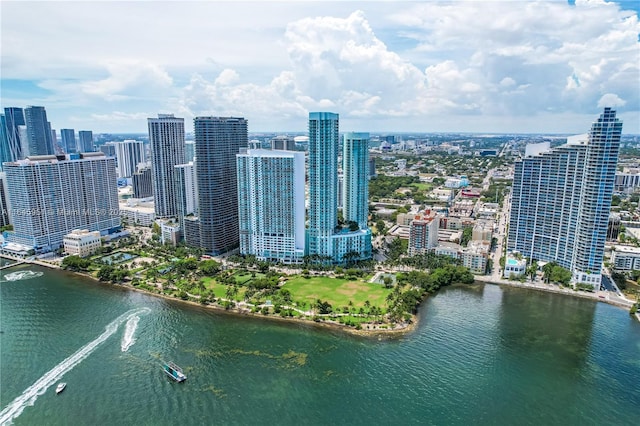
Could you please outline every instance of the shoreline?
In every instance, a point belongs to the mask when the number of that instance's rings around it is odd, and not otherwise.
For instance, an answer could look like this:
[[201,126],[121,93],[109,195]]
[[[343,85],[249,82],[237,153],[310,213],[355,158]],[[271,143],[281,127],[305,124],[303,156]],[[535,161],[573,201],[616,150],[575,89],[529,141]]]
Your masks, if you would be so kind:
[[[31,261],[19,260],[2,255],[0,257],[16,261],[16,266],[22,266],[31,264],[61,271],[72,275],[89,279],[98,284],[106,285],[124,290],[133,291],[152,296],[205,309],[211,309],[218,312],[235,316],[256,318],[309,326],[334,330],[355,336],[370,338],[377,338],[381,341],[383,336],[390,338],[399,338],[416,330],[419,322],[418,315],[412,314],[412,323],[404,323],[391,328],[380,328],[380,326],[391,326],[387,323],[378,325],[378,324],[363,323],[363,327],[360,331],[353,327],[345,325],[331,319],[315,321],[311,319],[296,317],[282,317],[277,314],[265,315],[259,312],[254,313],[247,309],[235,307],[227,308],[216,303],[206,304],[191,300],[186,300],[159,292],[155,292],[135,287],[128,283],[118,284],[101,281],[89,273],[64,270],[60,266],[39,261]],[[377,327],[372,329],[366,329],[367,325]],[[14,265],[4,265],[8,269]]]
[[[411,323],[404,323],[400,326],[396,326],[392,328],[379,328],[358,330],[353,327],[342,324],[333,320],[324,320],[318,321],[297,317],[284,317],[274,314],[265,315],[258,312],[253,313],[246,309],[236,307],[232,308],[226,308],[215,303],[211,304],[203,304],[195,301],[182,299],[165,294],[137,288],[129,284],[123,284],[105,283],[88,273],[63,270],[59,265],[42,261],[21,259],[1,254],[0,257],[17,262],[15,266],[29,264],[67,272],[79,276],[91,279],[96,282],[139,292],[149,295],[156,296],[169,300],[188,303],[193,306],[212,309],[217,311],[239,316],[248,316],[265,319],[311,325],[322,328],[329,328],[335,330],[339,330],[348,334],[370,338],[386,336],[391,337],[400,337],[411,333],[416,330],[419,322],[419,314],[412,314]],[[540,291],[581,298],[604,303],[624,309],[628,311],[633,305],[632,301],[627,303],[600,298],[594,294],[590,294],[578,291],[541,287],[535,285],[519,283],[503,280],[495,280],[490,276],[475,276],[475,282],[500,286],[504,285],[516,288]],[[640,312],[633,315],[640,323]],[[3,270],[10,269],[14,264],[3,266]],[[363,323],[367,326],[374,324]],[[385,323],[380,325],[390,326]]]

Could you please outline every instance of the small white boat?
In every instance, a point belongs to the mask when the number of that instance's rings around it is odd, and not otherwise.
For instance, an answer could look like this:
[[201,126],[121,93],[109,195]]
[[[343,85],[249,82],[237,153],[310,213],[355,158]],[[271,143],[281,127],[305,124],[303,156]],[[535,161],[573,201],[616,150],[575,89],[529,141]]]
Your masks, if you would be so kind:
[[188,378],[184,374],[181,368],[176,365],[176,364],[172,362],[168,362],[163,365],[163,371],[170,377],[174,380],[178,382],[182,382]]
[[56,390],[56,394],[58,394],[62,392],[65,389],[66,385],[67,384],[62,382],[58,384]]

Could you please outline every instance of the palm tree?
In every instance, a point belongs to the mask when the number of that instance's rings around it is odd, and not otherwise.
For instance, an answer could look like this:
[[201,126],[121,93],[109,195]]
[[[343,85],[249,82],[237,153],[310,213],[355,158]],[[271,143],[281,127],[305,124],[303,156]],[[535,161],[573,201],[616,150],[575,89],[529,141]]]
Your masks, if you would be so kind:
[[367,309],[367,310],[370,314],[371,308],[370,310],[371,305],[369,300],[366,300],[364,304],[364,305]]

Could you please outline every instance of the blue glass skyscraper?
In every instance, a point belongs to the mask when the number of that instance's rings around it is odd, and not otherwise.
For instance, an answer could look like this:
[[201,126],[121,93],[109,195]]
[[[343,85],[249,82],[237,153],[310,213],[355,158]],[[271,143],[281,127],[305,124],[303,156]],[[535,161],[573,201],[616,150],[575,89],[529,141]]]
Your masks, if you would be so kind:
[[360,229],[366,229],[368,221],[369,165],[369,133],[345,133],[343,147],[343,168],[344,178],[343,201],[343,216],[345,221],[349,221],[357,223]]
[[307,231],[307,253],[319,260],[340,263],[371,258],[371,233],[367,226],[368,204],[368,135],[364,133],[352,133],[347,135],[343,152],[344,166],[344,201],[345,221],[355,222],[357,228],[348,223],[341,227],[338,222],[338,161],[339,139],[339,115],[327,112],[310,112],[309,117],[309,223]]
[[309,156],[308,160],[309,176],[309,222],[307,243],[309,254],[333,259],[332,237],[338,225],[337,207],[338,184],[339,118],[338,114],[327,112],[310,112],[309,117]]
[[22,108],[12,107],[4,108],[5,115],[6,141],[7,147],[3,150],[9,154],[4,161],[13,161],[24,158],[23,150],[19,127],[25,125],[24,113]]
[[73,153],[77,152],[77,145],[75,133],[75,129],[61,129],[61,140],[62,148],[65,153]]
[[41,106],[28,106],[24,111],[24,117],[26,125],[28,154],[29,156],[46,155],[55,155],[50,124],[47,119],[45,108]]

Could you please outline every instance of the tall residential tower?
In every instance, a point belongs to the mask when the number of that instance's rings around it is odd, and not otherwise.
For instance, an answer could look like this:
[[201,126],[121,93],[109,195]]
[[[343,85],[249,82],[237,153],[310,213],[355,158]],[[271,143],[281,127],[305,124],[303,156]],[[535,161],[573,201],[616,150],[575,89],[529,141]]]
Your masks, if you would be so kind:
[[227,252],[238,247],[239,242],[238,233],[238,198],[236,156],[242,148],[246,148],[248,143],[248,133],[247,122],[244,118],[230,117],[198,117],[194,118],[196,174],[197,180],[200,239],[200,246],[208,253],[216,255]]
[[244,255],[254,255],[260,260],[287,263],[301,263],[305,254],[305,164],[304,153],[292,151],[255,149],[237,155],[240,253]]
[[54,155],[55,153],[50,124],[47,119],[47,115],[44,107],[40,106],[28,106],[24,111],[26,127],[28,152],[29,156],[46,155]]
[[525,158],[515,164],[511,212],[508,239],[508,249],[517,251],[532,260],[557,262],[561,266],[572,271],[573,281],[599,287],[605,242],[618,157],[622,125],[611,108],[605,108],[598,120],[594,122],[589,133],[568,138],[567,144],[551,149],[548,143],[527,146]]
[[338,221],[338,160],[339,138],[339,114],[324,112],[310,112],[309,117],[309,225],[307,231],[307,253],[320,260],[340,263],[371,258],[371,233],[367,226],[368,205],[355,191],[362,190],[367,198],[368,178],[368,135],[360,133],[353,133],[346,139],[343,153],[345,190],[343,199],[345,211],[353,223],[340,227]]
[[10,214],[14,230],[8,233],[8,241],[21,244],[32,248],[37,252],[55,250],[62,245],[64,236],[75,229],[85,229],[105,234],[114,230],[120,226],[120,221],[115,170],[115,160],[100,153],[72,154],[64,156],[38,156],[5,164],[7,185],[9,189],[9,200],[12,207]]
[[176,180],[176,171],[175,166],[184,162],[185,133],[183,118],[175,118],[173,114],[159,114],[157,118],[148,118],[149,139],[151,151],[151,158],[153,177],[153,188],[155,211],[156,217],[161,218],[175,217],[178,213],[178,204],[175,184]]

